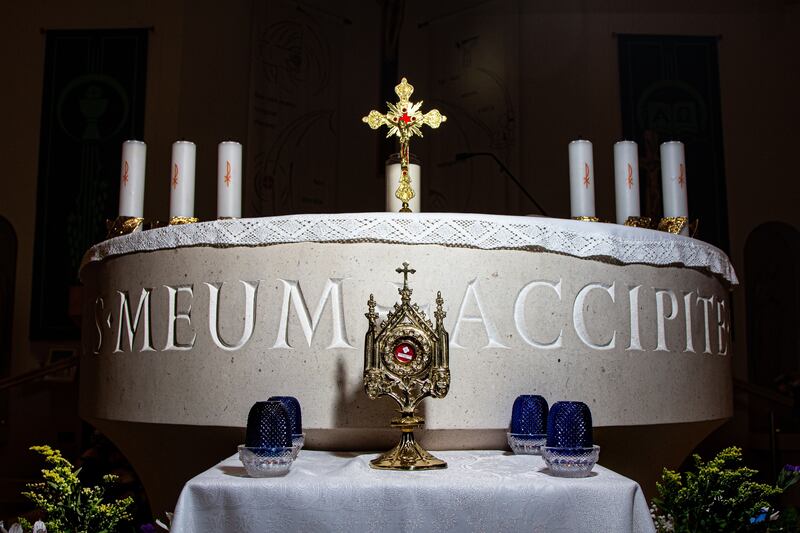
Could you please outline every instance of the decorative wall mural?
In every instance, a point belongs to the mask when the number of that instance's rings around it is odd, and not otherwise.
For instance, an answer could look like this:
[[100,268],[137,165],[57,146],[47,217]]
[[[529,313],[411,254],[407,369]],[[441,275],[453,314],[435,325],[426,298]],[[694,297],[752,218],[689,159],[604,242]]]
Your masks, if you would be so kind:
[[700,238],[728,251],[728,221],[719,86],[719,69],[717,53],[717,37],[695,37],[652,35],[618,35],[621,103],[624,137],[638,142],[640,159],[642,211],[650,216],[659,217],[662,209],[659,144],[666,141],[678,140],[685,143],[690,216],[700,220]]
[[335,36],[343,22],[310,9],[301,9],[299,3],[275,1],[267,9],[263,3],[257,3],[253,29],[254,41],[254,61],[251,83],[251,105],[248,144],[251,150],[250,171],[252,192],[250,206],[251,214],[259,216],[309,212],[326,212],[335,209],[334,187],[338,174],[334,163],[339,155],[337,143],[339,96],[341,82],[340,63],[341,49]]
[[144,104],[148,30],[76,30],[47,32],[40,140],[37,212],[31,327],[31,339],[77,339],[80,331],[67,314],[71,294],[78,285],[78,268],[84,252],[105,237],[104,219],[116,217],[121,143],[128,139],[142,139],[144,134]]
[[[519,67],[516,63],[519,41],[516,25],[510,23],[516,18],[507,14],[518,10],[513,3],[500,0],[469,9],[459,6],[450,9],[434,3],[405,34],[401,50],[401,69],[409,64],[411,73],[422,56],[428,87],[420,82],[420,90],[434,96],[428,103],[438,108],[451,119],[448,134],[430,141],[431,149],[423,155],[423,170],[424,210],[500,213],[516,212],[516,201],[510,204],[507,186],[507,179],[499,174],[497,165],[489,158],[473,158],[456,163],[454,154],[468,152],[492,152],[516,173],[518,163],[518,119]],[[492,185],[477,183],[488,178]],[[479,16],[485,10],[488,16]]]

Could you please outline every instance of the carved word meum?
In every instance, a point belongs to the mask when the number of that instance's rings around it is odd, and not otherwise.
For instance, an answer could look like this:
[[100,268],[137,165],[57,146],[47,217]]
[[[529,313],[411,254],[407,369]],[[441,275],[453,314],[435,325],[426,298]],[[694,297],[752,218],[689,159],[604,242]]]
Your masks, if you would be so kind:
[[[726,301],[714,295],[702,296],[699,290],[677,291],[673,289],[595,282],[586,284],[567,302],[562,291],[562,280],[531,280],[517,291],[511,311],[511,323],[522,344],[540,350],[554,350],[563,347],[565,328],[557,326],[551,332],[535,335],[531,332],[525,304],[536,298],[548,312],[555,308],[566,309],[567,318],[580,342],[590,349],[600,351],[619,349],[617,329],[592,336],[589,326],[592,318],[586,313],[588,296],[603,298],[608,305],[615,306],[627,299],[629,312],[626,351],[683,352],[728,355],[730,328]],[[225,351],[236,351],[247,345],[258,327],[257,309],[261,282],[240,280],[236,283],[208,283],[142,288],[138,295],[118,290],[95,299],[95,354],[101,354],[104,341],[113,340],[111,353],[192,350],[198,337],[198,328],[204,329],[216,347]],[[268,333],[267,347],[273,349],[292,349],[289,322],[295,319],[307,345],[310,346],[325,315],[331,320],[331,337],[326,349],[356,349],[347,332],[347,320],[359,322],[350,326],[361,332],[361,314],[345,317],[343,286],[344,278],[328,278],[312,313],[299,281],[278,279],[283,293],[273,304],[272,310],[278,313],[277,330]],[[498,332],[495,319],[488,311],[477,278],[467,283],[457,311],[448,313],[451,349],[505,349],[510,336]],[[241,333],[237,338],[223,338],[220,332],[220,309],[224,291],[244,291]],[[644,346],[641,339],[640,320],[640,298],[655,299],[656,346]],[[155,347],[152,332],[152,303],[155,297],[166,299],[165,310],[159,318],[166,321],[166,339]],[[208,292],[207,324],[198,324],[192,317],[192,305],[198,290]],[[480,328],[486,341],[484,346],[465,346],[463,339],[468,328]],[[683,338],[668,338],[666,325],[680,322],[682,314]],[[692,326],[700,321],[701,338],[695,339]],[[384,317],[389,307],[378,307]]]

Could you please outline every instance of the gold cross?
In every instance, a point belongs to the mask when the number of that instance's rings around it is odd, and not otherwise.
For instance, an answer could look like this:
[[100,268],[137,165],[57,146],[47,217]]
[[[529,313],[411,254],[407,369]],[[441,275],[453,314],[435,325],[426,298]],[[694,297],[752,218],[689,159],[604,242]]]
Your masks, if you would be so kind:
[[399,136],[401,160],[401,171],[400,184],[394,195],[403,203],[400,212],[411,212],[408,203],[415,195],[410,183],[410,178],[408,172],[410,139],[415,135],[423,137],[421,125],[427,125],[436,130],[447,118],[435,108],[424,114],[420,110],[423,102],[412,103],[408,100],[414,90],[404,76],[399,84],[394,88],[399,100],[397,104],[387,103],[389,110],[385,115],[375,110],[371,110],[369,114],[361,119],[373,129],[377,129],[384,125],[389,128],[387,138],[395,135]]
[[413,269],[409,269],[409,263],[405,262],[402,263],[403,267],[404,268],[397,268],[396,271],[398,273],[402,273],[404,277],[404,288],[408,287],[407,286],[407,282],[408,274],[415,274],[417,270]]

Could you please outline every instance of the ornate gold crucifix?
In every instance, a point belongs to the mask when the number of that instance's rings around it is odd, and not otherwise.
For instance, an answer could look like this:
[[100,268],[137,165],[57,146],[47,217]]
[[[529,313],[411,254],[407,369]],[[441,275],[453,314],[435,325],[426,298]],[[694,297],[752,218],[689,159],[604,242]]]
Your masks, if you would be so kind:
[[399,136],[401,161],[401,171],[400,184],[394,195],[403,203],[400,212],[411,212],[408,203],[415,195],[410,183],[409,168],[409,141],[415,135],[423,137],[421,126],[424,124],[436,129],[446,120],[446,116],[442,115],[436,108],[424,114],[420,110],[423,102],[412,103],[409,99],[414,90],[404,76],[399,84],[395,88],[395,92],[399,98],[398,103],[394,104],[387,102],[388,111],[385,115],[375,110],[370,111],[369,115],[363,117],[362,121],[367,123],[373,130],[385,125],[389,128],[387,138],[395,135]]

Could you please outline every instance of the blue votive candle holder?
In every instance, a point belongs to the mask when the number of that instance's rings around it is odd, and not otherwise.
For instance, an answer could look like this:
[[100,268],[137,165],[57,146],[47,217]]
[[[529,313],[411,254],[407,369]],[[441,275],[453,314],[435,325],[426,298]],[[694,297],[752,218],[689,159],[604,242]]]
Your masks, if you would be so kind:
[[537,455],[541,453],[541,448],[546,442],[546,426],[548,415],[548,403],[541,395],[520,395],[514,401],[510,426],[510,430],[507,435],[509,445],[515,454],[530,454]]
[[599,446],[594,445],[593,440],[591,411],[585,403],[574,401],[560,401],[552,405],[549,412],[547,422],[547,439],[542,454],[552,475],[562,477],[585,477],[589,475],[599,456]]
[[278,401],[282,403],[286,409],[289,417],[291,427],[292,439],[292,445],[295,449],[295,457],[304,446],[304,439],[305,435],[302,429],[302,413],[300,404],[296,397],[288,396],[273,396],[268,399],[271,401]]
[[249,412],[247,423],[245,444],[239,447],[239,456],[249,475],[253,477],[264,477],[282,475],[287,473],[295,456],[292,444],[291,425],[288,412],[282,403],[278,401],[263,401],[254,403]]

